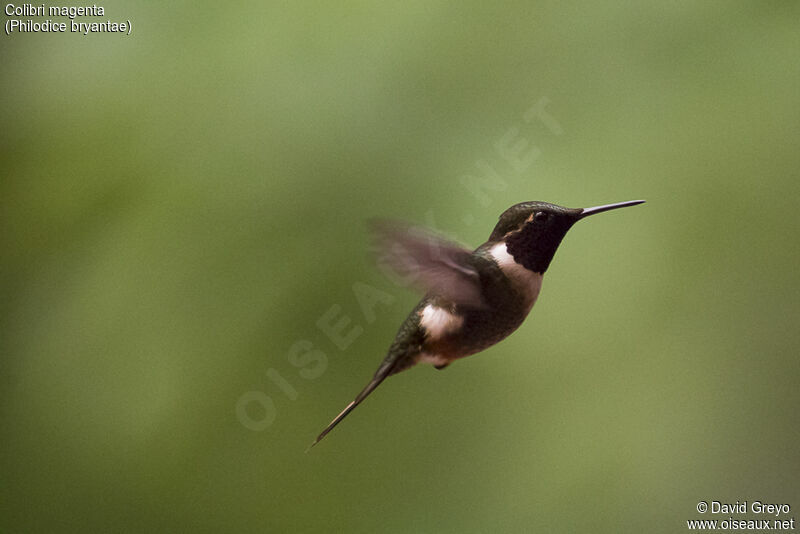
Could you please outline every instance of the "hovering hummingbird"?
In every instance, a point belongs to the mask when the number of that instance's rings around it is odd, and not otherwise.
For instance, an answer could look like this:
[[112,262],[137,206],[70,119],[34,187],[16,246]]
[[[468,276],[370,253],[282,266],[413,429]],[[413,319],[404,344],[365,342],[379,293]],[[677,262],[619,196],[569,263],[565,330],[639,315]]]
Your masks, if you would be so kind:
[[561,241],[573,224],[587,216],[619,208],[641,204],[643,199],[587,208],[571,209],[540,201],[523,202],[512,206],[502,213],[488,240],[473,251],[427,231],[384,223],[374,227],[382,258],[398,273],[409,273],[426,293],[401,326],[383,361],[368,384],[319,435],[311,446],[315,445],[389,376],[407,369],[419,363],[432,363],[436,369],[443,369],[455,360],[480,352],[506,338],[522,324],[538,297],[543,277]]

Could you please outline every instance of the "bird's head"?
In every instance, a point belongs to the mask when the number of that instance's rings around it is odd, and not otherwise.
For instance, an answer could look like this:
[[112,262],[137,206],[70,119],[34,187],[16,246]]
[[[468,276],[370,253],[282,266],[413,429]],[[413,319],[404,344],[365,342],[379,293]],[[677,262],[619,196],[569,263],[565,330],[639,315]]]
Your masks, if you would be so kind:
[[505,241],[508,252],[516,262],[535,272],[544,273],[549,265],[561,241],[573,224],[590,215],[619,208],[636,205],[645,201],[637,200],[588,208],[579,208],[573,209],[539,201],[524,202],[512,206],[503,212],[488,241],[498,242]]

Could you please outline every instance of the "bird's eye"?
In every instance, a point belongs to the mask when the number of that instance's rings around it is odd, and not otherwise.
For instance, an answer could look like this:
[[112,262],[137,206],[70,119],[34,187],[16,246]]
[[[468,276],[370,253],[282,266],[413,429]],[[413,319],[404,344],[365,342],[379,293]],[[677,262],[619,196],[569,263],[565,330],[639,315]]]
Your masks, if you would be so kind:
[[534,222],[541,223],[547,220],[549,215],[545,212],[541,212],[541,211],[535,214],[533,218]]

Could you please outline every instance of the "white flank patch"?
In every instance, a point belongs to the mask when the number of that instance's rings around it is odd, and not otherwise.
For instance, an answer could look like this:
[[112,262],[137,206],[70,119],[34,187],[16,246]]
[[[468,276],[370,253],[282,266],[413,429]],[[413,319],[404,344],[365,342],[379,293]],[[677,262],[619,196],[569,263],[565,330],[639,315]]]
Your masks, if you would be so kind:
[[542,274],[531,271],[515,261],[513,257],[508,253],[505,242],[501,242],[490,249],[490,253],[498,264],[503,272],[515,286],[516,288],[524,294],[528,303],[528,308],[532,307],[538,297],[541,288],[542,280]]
[[431,364],[435,366],[448,364],[451,361],[439,355],[436,355],[422,352],[419,356],[418,362],[427,363]]
[[463,318],[455,315],[443,308],[429,304],[422,311],[420,323],[425,329],[429,338],[435,340],[441,338],[446,334],[454,331],[461,327],[463,323]]

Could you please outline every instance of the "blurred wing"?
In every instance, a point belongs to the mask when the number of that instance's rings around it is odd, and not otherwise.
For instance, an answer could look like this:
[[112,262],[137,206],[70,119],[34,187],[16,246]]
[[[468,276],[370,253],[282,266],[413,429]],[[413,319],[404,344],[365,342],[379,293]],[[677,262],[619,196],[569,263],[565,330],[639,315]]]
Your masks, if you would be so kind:
[[472,253],[461,246],[429,231],[389,221],[374,221],[371,225],[375,239],[378,261],[380,267],[389,267],[394,274],[400,277],[402,285],[413,284],[428,293],[438,296],[455,304],[470,307],[485,307],[478,272],[470,261]]

